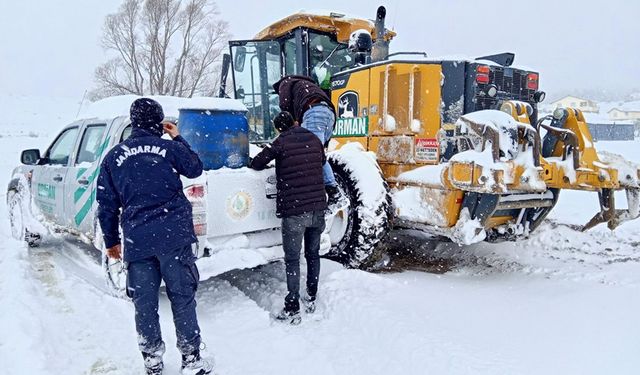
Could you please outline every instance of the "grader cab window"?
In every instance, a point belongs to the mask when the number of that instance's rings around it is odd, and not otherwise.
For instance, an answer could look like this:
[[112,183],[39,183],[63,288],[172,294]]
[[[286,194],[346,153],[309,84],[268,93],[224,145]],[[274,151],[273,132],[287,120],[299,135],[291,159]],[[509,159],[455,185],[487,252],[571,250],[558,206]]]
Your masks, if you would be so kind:
[[299,75],[300,73],[297,54],[297,39],[295,35],[290,35],[292,36],[286,38],[282,41],[284,56],[284,69],[286,75]]
[[275,40],[230,41],[235,89],[235,98],[242,101],[247,108],[250,131],[249,137],[251,142],[262,142],[272,140],[276,134],[272,121],[279,111],[279,98],[271,86],[284,75],[303,75],[312,77],[325,90],[330,90],[331,78],[334,74],[352,66],[354,61],[345,44],[337,42],[334,36],[313,31],[306,28],[298,28]]
[[331,83],[331,77],[335,74],[353,65],[353,59],[348,50],[346,44],[338,43],[332,36],[313,32],[308,33],[309,72],[310,76],[325,90],[329,90]]
[[233,62],[233,68],[235,87],[235,98],[241,100],[248,110],[248,116],[250,131],[250,141],[255,142],[266,141],[275,137],[275,133],[271,119],[279,112],[279,105],[278,96],[273,89],[272,85],[280,79],[282,74],[281,53],[280,43],[272,41],[250,41],[246,42],[233,42],[231,47]]

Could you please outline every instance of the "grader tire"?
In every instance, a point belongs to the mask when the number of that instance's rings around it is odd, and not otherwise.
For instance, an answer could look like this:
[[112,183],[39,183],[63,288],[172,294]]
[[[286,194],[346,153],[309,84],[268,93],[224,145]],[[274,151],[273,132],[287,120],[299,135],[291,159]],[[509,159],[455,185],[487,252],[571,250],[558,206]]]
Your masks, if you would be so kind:
[[[332,227],[328,229],[332,245],[329,251],[325,256],[350,268],[357,268],[366,269],[376,261],[380,255],[381,243],[389,232],[391,227],[391,198],[388,187],[380,173],[380,188],[384,190],[383,197],[371,205],[371,200],[366,199],[368,192],[362,189],[346,159],[329,157],[329,161],[334,173],[339,189],[349,198],[349,206],[339,212],[330,220]],[[369,185],[377,181],[367,181]]]

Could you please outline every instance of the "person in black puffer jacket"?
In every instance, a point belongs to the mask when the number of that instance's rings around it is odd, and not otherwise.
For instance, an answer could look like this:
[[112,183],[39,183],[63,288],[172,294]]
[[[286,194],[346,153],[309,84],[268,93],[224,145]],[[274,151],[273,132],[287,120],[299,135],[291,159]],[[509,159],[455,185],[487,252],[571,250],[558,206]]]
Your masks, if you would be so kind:
[[275,159],[277,184],[277,215],[282,218],[282,236],[285,259],[288,294],[285,298],[285,307],[275,318],[295,324],[300,323],[299,288],[300,280],[299,259],[303,238],[305,246],[305,256],[307,263],[307,295],[305,299],[308,311],[315,309],[315,302],[318,286],[320,266],[319,252],[321,235],[325,228],[324,212],[327,206],[323,177],[323,165],[326,160],[323,146],[318,137],[306,129],[295,125],[293,117],[287,112],[281,112],[273,121],[280,134],[270,146],[265,147],[257,156],[250,161],[249,167],[258,170],[264,169],[270,161]]
[[[283,78],[274,84],[273,88],[279,94],[279,105],[281,110],[292,114],[293,118],[299,125],[315,134],[326,148],[332,136],[334,125],[336,120],[335,113],[335,108],[326,92],[316,84],[314,80],[306,76],[290,75]],[[323,166],[323,179],[326,191],[329,197],[329,206],[334,210],[339,206],[344,204],[345,199],[338,189],[334,174],[329,163],[325,162]]]

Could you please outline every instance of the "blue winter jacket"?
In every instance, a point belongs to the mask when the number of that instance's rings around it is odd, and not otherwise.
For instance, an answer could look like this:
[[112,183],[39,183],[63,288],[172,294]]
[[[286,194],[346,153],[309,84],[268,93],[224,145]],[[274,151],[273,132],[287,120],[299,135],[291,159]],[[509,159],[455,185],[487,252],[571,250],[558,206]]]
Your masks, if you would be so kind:
[[[122,242],[124,251],[123,260],[130,262],[161,254],[166,251],[189,245],[197,242],[192,219],[192,207],[184,194],[180,174],[190,179],[201,175],[203,168],[202,163],[198,156],[180,135],[173,140],[165,140],[147,130],[134,127],[130,138],[116,146],[106,155],[102,163],[97,187],[98,216],[107,249]],[[122,226],[124,241],[120,238],[118,225]]]

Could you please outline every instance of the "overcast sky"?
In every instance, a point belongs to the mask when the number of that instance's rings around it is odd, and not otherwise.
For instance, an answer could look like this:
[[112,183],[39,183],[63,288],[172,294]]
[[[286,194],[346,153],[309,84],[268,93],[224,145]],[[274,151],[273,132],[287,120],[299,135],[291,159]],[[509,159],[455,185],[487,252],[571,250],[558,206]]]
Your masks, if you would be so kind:
[[[516,52],[516,64],[533,68],[541,72],[541,88],[553,92],[588,88],[626,91],[640,88],[640,1],[609,0],[605,1],[572,1],[552,0],[532,1],[484,0],[442,0],[408,1],[394,0],[375,2],[363,0],[291,1],[219,0],[221,15],[231,24],[231,31],[236,39],[250,39],[264,26],[291,13],[304,9],[327,9],[370,18],[374,18],[377,4],[387,5],[387,26],[399,33],[391,46],[392,51],[424,51],[431,55],[454,55],[477,56],[507,51]],[[85,91],[93,87],[93,71],[106,57],[99,44],[104,15],[116,10],[121,0],[0,0],[0,90],[6,93],[47,96],[56,95],[81,98]]]

